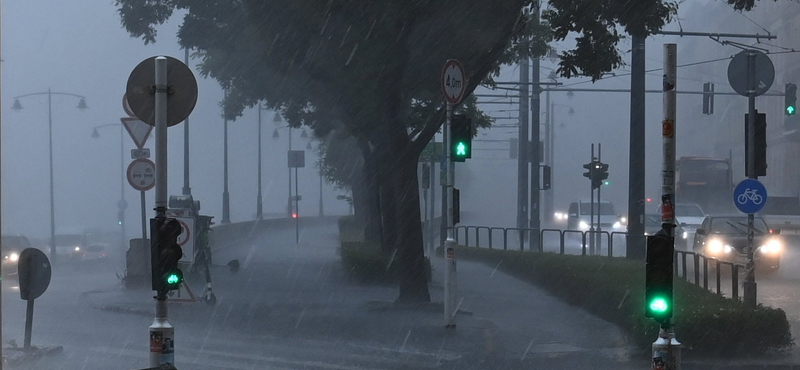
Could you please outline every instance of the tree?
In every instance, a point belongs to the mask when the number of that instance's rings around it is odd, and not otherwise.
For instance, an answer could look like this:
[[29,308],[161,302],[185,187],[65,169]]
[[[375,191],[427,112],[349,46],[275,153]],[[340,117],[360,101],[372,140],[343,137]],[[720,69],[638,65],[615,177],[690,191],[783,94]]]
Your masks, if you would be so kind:
[[154,25],[165,22],[176,8],[188,11],[178,35],[183,46],[194,48],[202,58],[201,71],[230,87],[224,114],[234,118],[245,108],[263,100],[272,108],[280,108],[290,122],[293,114],[312,127],[325,121],[305,121],[304,114],[324,114],[344,122],[349,133],[362,143],[363,154],[380,162],[377,176],[381,191],[383,226],[390,225],[388,241],[402,267],[399,301],[429,301],[429,296],[425,280],[416,168],[419,153],[438,130],[443,120],[442,104],[431,104],[424,124],[410,130],[404,113],[414,101],[441,102],[437,77],[446,58],[458,58],[465,66],[469,79],[467,90],[468,94],[491,72],[497,69],[496,63],[509,44],[519,37],[525,23],[521,10],[530,2],[525,0],[497,2],[488,0],[452,1],[401,0],[376,2],[336,1],[245,0],[234,2],[224,0],[197,2],[186,0],[117,0],[124,26],[134,35],[152,43],[156,35]]

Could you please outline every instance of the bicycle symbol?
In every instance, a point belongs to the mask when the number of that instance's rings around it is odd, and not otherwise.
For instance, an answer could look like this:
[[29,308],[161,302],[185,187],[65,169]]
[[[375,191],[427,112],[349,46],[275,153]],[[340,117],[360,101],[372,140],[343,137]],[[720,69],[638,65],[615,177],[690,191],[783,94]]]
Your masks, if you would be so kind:
[[757,190],[748,188],[743,193],[737,196],[737,202],[740,204],[747,204],[748,200],[753,202],[753,204],[758,205],[763,202],[763,198],[761,195],[757,194]]

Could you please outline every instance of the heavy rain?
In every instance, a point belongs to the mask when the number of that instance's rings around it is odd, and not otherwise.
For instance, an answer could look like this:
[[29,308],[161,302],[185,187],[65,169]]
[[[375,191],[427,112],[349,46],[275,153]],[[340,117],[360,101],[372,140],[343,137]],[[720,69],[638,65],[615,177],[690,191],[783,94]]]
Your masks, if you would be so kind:
[[800,115],[796,115],[800,39],[796,35],[800,4],[793,0],[563,0],[365,1],[343,0],[170,0],[58,1],[31,0],[0,3],[0,207],[1,213],[0,369],[475,369],[784,369],[800,367],[800,186]]

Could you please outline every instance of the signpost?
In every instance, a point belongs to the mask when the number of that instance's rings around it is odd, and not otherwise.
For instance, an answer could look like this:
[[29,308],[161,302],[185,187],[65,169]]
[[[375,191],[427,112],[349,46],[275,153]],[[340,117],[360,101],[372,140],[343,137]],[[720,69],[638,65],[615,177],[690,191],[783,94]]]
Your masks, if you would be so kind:
[[[181,61],[172,57],[156,56],[147,59],[138,64],[131,73],[126,84],[126,100],[131,112],[142,121],[155,127],[156,134],[155,157],[155,204],[156,216],[151,221],[151,254],[158,250],[159,241],[158,230],[166,221],[167,199],[167,127],[172,126],[186,119],[195,106],[197,98],[197,82],[191,70]],[[151,367],[166,365],[174,366],[174,327],[168,322],[167,295],[165,290],[157,291],[154,323],[149,327],[150,337],[149,363]]]
[[765,206],[767,198],[767,192],[763,184],[757,180],[753,179],[745,179],[738,184],[734,190],[733,197],[734,203],[738,210],[746,214],[751,215],[757,213]]
[[[769,89],[774,81],[775,74],[774,65],[768,56],[761,52],[754,50],[743,50],[732,59],[728,68],[728,76],[729,82],[736,92],[748,98],[747,132],[746,137],[748,147],[745,173],[749,179],[757,180],[755,164],[755,144],[756,120],[755,97],[763,94]],[[753,240],[753,231],[754,217],[753,213],[748,213],[747,261],[745,280],[743,284],[744,297],[743,301],[746,306],[756,307],[757,286],[755,280],[755,271]],[[755,203],[758,194],[746,193],[735,193],[734,203],[739,207],[739,195],[743,195],[742,200],[747,200],[742,204]],[[766,194],[764,189],[764,200],[766,198]],[[763,185],[759,188],[763,190]]]
[[51,265],[46,255],[40,250],[33,248],[27,248],[20,253],[18,261],[18,265],[19,287],[21,299],[27,300],[24,340],[24,348],[26,351],[31,349],[31,339],[34,304],[34,300],[42,295],[49,285],[51,278]]
[[296,247],[299,247],[299,203],[300,197],[298,194],[298,168],[303,168],[305,165],[305,150],[290,150],[287,152],[288,168],[294,168],[295,182],[295,194],[293,198],[290,193],[290,199],[293,199],[295,203],[293,217],[295,219],[296,233]]
[[[453,208],[453,194],[455,175],[450,150],[448,149],[445,153],[442,172],[446,174],[446,180],[445,185],[446,191],[443,195],[446,199],[446,211],[442,213],[442,222],[446,222],[447,228],[447,237],[444,244],[446,263],[445,267],[444,298],[444,314],[445,328],[456,328],[455,317],[458,308],[456,304],[457,298],[457,274],[455,252],[456,245],[454,231]],[[462,65],[456,60],[451,59],[445,63],[441,76],[441,88],[447,104],[446,121],[443,131],[443,142],[445,147],[450,148],[451,144],[450,130],[454,106],[461,102],[466,86],[466,76]]]
[[120,119],[123,125],[128,132],[135,144],[137,148],[142,149],[152,131],[153,126],[148,125],[142,121],[135,117],[122,117]]

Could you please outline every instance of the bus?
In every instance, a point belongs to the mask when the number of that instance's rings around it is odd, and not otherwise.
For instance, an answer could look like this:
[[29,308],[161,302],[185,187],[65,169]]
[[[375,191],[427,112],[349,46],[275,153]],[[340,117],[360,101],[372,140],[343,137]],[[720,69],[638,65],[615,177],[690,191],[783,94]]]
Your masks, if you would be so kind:
[[729,213],[734,211],[731,199],[733,187],[731,165],[730,161],[726,159],[699,157],[681,157],[676,164],[676,203],[694,203],[698,205],[708,214],[720,214]]

